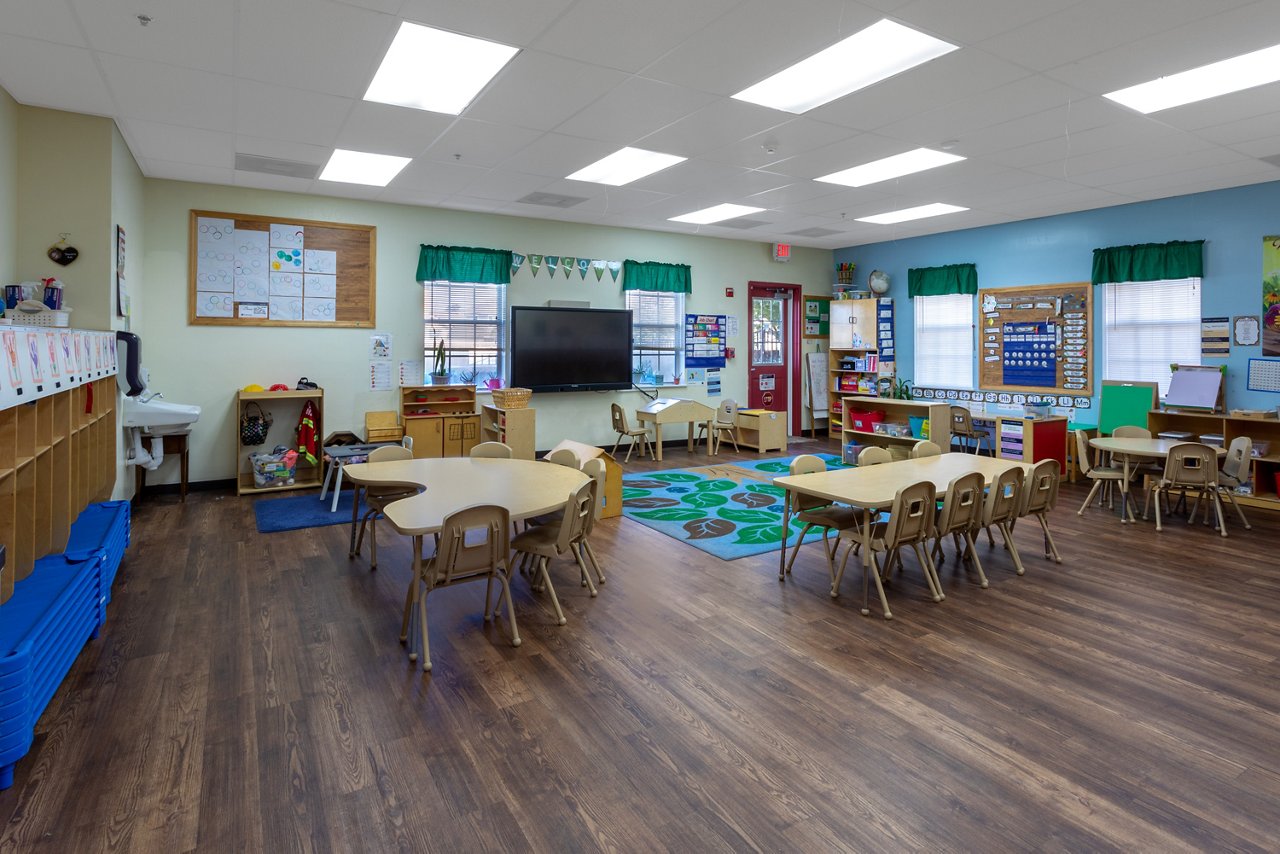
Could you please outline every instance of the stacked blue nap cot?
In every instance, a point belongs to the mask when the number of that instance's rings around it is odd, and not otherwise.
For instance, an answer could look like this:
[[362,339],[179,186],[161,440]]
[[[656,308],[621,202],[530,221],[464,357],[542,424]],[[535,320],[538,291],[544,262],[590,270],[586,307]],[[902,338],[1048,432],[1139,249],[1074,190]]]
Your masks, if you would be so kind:
[[73,664],[82,647],[103,625],[112,585],[130,538],[130,505],[126,500],[89,505],[73,523],[65,552],[40,558],[29,576],[15,585],[13,596],[0,607],[0,790],[12,787],[15,762],[27,754],[32,744],[36,723]]

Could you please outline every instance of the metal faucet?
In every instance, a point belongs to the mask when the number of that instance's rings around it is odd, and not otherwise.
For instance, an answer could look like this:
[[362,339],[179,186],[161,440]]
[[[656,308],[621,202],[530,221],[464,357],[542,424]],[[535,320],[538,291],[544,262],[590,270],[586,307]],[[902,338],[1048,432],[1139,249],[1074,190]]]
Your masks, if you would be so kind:
[[144,404],[151,402],[153,400],[163,398],[163,393],[156,392],[149,395],[145,394],[145,393],[139,396],[140,402]]

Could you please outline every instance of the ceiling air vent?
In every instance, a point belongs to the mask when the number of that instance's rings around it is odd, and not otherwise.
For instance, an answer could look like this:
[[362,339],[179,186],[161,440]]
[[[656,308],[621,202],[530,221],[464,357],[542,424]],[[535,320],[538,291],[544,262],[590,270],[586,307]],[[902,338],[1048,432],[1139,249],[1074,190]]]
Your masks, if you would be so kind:
[[1275,166],[1280,167],[1280,153],[1275,155],[1259,158],[1263,161],[1271,165]]
[[319,165],[241,153],[237,153],[235,157],[235,170],[240,171],[253,172],[311,180],[316,177],[320,169]]
[[748,229],[771,224],[767,221],[745,217],[739,217],[714,223],[715,226],[737,229]]
[[578,197],[542,192],[533,192],[516,201],[520,203],[559,208],[569,208],[588,200],[587,197]]

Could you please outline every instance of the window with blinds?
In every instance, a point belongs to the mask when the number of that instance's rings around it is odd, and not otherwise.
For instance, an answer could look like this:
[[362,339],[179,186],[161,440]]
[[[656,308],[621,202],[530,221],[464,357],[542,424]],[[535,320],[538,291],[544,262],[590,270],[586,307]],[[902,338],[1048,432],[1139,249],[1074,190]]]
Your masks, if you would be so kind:
[[447,370],[453,373],[453,382],[469,382],[478,384],[489,377],[502,377],[504,367],[504,327],[506,286],[499,284],[475,284],[438,281],[424,283],[424,355],[427,373],[433,368],[433,353],[437,339],[445,342]]
[[914,297],[914,384],[918,386],[963,389],[973,388],[975,350],[973,324],[973,296],[969,294],[949,294],[945,295],[920,296]]
[[1104,379],[1158,382],[1161,397],[1167,394],[1171,376],[1170,364],[1200,364],[1201,281],[1197,278],[1104,284]]
[[626,292],[626,307],[633,312],[633,372],[649,375],[661,375],[667,383],[683,372],[683,330],[684,294],[633,290]]

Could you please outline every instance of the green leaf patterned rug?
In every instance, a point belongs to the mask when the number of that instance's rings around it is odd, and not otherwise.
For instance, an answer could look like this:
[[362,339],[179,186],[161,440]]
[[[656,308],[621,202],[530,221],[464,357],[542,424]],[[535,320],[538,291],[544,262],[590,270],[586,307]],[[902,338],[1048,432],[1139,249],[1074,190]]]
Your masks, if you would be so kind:
[[[623,515],[637,522],[727,561],[777,550],[780,540],[785,492],[772,484],[772,478],[788,473],[791,457],[626,475],[623,479]],[[788,535],[788,546],[793,546],[803,526],[792,521]],[[843,467],[836,456],[821,455],[832,468]],[[812,532],[806,538],[806,542],[818,539],[821,534]]]

